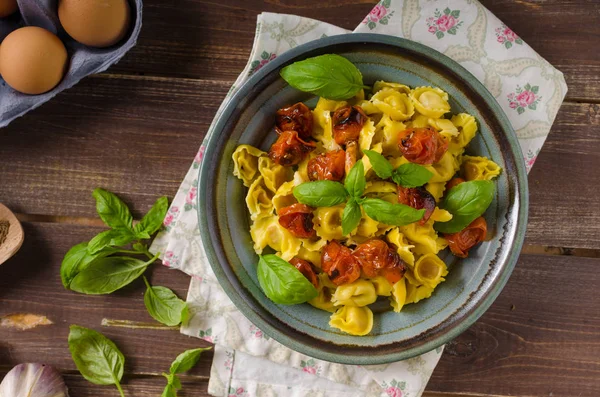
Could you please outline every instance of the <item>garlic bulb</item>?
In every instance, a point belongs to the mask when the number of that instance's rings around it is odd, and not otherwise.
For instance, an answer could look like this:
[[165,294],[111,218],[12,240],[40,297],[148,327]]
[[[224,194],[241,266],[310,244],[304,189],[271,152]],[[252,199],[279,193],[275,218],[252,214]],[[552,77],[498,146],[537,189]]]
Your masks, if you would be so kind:
[[52,367],[44,364],[34,363],[29,363],[25,364],[20,364],[15,367],[5,376],[0,385],[0,397],[68,397],[68,390],[60,373]]

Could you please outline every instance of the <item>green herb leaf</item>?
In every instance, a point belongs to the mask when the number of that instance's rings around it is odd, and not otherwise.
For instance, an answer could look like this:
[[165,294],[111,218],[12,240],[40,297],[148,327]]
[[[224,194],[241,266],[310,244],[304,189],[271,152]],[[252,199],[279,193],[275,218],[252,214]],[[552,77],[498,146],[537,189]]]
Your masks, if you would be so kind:
[[96,188],[93,192],[93,196],[96,200],[96,208],[99,215],[106,225],[114,229],[132,229],[133,218],[127,205],[120,200],[116,195],[101,188]]
[[354,198],[351,198],[346,204],[343,212],[342,219],[342,232],[344,236],[348,236],[359,224],[362,216],[360,206]]
[[187,320],[189,313],[187,303],[178,298],[173,291],[165,287],[159,286],[151,286],[145,276],[143,278],[147,288],[144,297],[144,303],[150,315],[156,320],[168,326],[175,326]]
[[167,383],[167,384],[161,395],[161,397],[177,397],[177,393],[175,388],[173,384],[171,383]]
[[346,201],[348,194],[346,190],[342,184],[338,182],[324,180],[322,181],[306,182],[294,187],[293,192],[294,197],[301,203],[314,207],[328,207],[340,204]]
[[412,163],[407,163],[400,166],[393,171],[392,178],[395,183],[407,188],[412,188],[422,186],[426,184],[430,180],[433,175],[428,169],[420,165]]
[[187,350],[180,354],[178,356],[172,363],[170,369],[170,374],[180,374],[188,371],[196,365],[200,358],[203,352],[211,349],[211,347],[207,347],[205,348],[200,348]]
[[280,304],[289,305],[303,303],[318,296],[318,292],[311,282],[307,280],[301,272],[289,263],[276,255],[265,255],[260,257],[257,270],[258,280],[265,295],[275,303]]
[[473,221],[484,213],[491,203],[493,199],[495,191],[495,186],[492,181],[481,180],[464,182],[452,188],[440,204],[439,207],[448,211],[454,216],[449,222],[436,222],[433,227],[438,231],[444,233],[455,233],[461,231]]
[[366,179],[364,173],[364,166],[361,159],[354,164],[346,177],[344,182],[344,186],[348,193],[349,193],[350,197],[359,198],[361,197],[364,191],[366,184]]
[[75,276],[89,265],[94,259],[105,257],[115,253],[117,250],[108,247],[96,252],[93,254],[88,253],[88,243],[84,242],[72,247],[66,254],[62,261],[60,270],[61,280],[65,288],[69,288],[70,284]]
[[146,269],[150,263],[154,262],[155,258],[147,262],[144,262],[138,259],[129,257],[108,257],[94,260],[82,271],[75,276],[70,285],[70,289],[85,294],[109,294],[129,284],[140,276]]
[[306,92],[329,99],[338,100],[342,100],[352,98],[364,87],[361,73],[355,65],[345,58],[334,54],[328,54],[310,58],[297,62],[283,68],[280,73],[281,77],[293,87],[301,91]]
[[92,383],[100,385],[116,385],[122,396],[124,396],[120,383],[123,375],[125,359],[123,355],[114,343],[99,332],[75,325],[71,325],[68,340],[69,349],[77,368],[84,378]]
[[370,198],[364,200],[362,203],[363,208],[368,216],[374,220],[389,225],[402,226],[419,221],[424,215],[425,211],[424,209],[418,210],[406,205],[400,204],[393,204],[383,200]]
[[90,240],[87,249],[90,254],[94,254],[107,247],[112,246],[122,246],[128,244],[133,241],[136,237],[130,230],[126,229],[112,229],[100,233]]
[[392,176],[393,168],[389,161],[382,155],[372,150],[364,150],[363,153],[368,157],[373,169],[377,176],[383,179],[387,179]]
[[163,196],[157,200],[149,211],[134,228],[134,232],[138,238],[147,239],[152,235],[159,230],[166,215],[168,210],[168,198]]

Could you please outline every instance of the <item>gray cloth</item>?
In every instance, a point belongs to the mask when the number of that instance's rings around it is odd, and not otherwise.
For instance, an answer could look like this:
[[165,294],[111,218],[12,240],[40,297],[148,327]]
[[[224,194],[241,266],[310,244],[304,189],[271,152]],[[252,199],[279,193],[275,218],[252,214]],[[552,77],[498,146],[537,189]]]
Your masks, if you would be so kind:
[[66,75],[57,87],[46,93],[38,95],[28,95],[17,92],[0,79],[0,127],[6,126],[14,119],[39,106],[53,97],[60,92],[75,85],[85,76],[103,71],[116,62],[130,49],[135,45],[142,25],[142,0],[129,0],[132,14],[132,23],[128,35],[121,41],[115,45],[107,48],[94,48],[85,46],[75,41],[62,29],[57,14],[57,0],[18,0],[19,10],[16,14],[6,18],[0,18],[0,42],[13,30],[22,26],[39,26],[51,31],[59,36],[65,45],[69,56],[69,62]]

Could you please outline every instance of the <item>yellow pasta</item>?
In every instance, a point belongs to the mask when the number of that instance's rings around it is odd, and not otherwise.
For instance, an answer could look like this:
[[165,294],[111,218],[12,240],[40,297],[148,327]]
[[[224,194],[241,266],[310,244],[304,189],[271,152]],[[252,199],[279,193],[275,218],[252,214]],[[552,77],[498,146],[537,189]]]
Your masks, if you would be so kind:
[[[249,145],[240,145],[233,154],[233,172],[248,189],[246,200],[250,218],[250,232],[256,253],[261,254],[268,247],[284,260],[307,260],[318,278],[318,295],[308,303],[316,308],[330,312],[330,326],[350,335],[366,335],[373,329],[373,313],[369,307],[382,295],[388,298],[393,311],[402,317],[404,306],[429,298],[448,273],[447,266],[437,254],[448,246],[448,241],[433,228],[435,222],[448,222],[454,217],[451,213],[436,206],[427,221],[395,226],[376,221],[367,215],[362,206],[357,226],[344,236],[342,224],[346,202],[328,207],[304,207],[296,213],[291,209],[282,221],[289,230],[280,224],[278,215],[283,208],[298,204],[295,209],[302,207],[293,193],[296,186],[309,181],[308,166],[317,156],[324,155],[311,165],[311,178],[315,177],[314,169],[342,159],[327,156],[328,152],[348,148],[334,141],[333,112],[347,106],[360,106],[367,117],[359,128],[349,133],[358,142],[356,160],[362,160],[367,185],[355,202],[362,203],[361,197],[398,204],[398,179],[378,176],[364,150],[371,150],[381,154],[394,169],[417,161],[433,174],[424,187],[439,204],[447,192],[447,183],[459,173],[465,180],[491,180],[501,173],[500,167],[491,160],[483,157],[465,155],[466,148],[476,135],[478,126],[474,117],[465,113],[450,115],[450,99],[447,93],[437,87],[409,87],[399,82],[375,81],[371,91],[362,90],[344,102],[320,98],[312,112],[313,129],[309,141],[314,142],[316,148],[298,159],[292,167],[279,165],[275,157]],[[429,133],[448,143],[448,148],[435,163],[406,155],[407,146],[400,147],[399,136],[409,128],[434,130]],[[334,240],[339,242],[358,260],[353,277],[340,282],[339,274],[333,274],[323,249]],[[369,254],[403,261],[405,274],[383,271],[364,263]],[[353,152],[348,151],[343,161],[346,175],[349,160],[354,161]],[[338,178],[341,171],[336,171],[326,177]],[[366,242],[374,244],[361,247],[362,252],[355,247]],[[304,235],[293,228],[305,228]],[[379,242],[372,239],[385,240],[387,248]],[[302,221],[290,226],[292,219]],[[324,270],[330,271],[331,277]]]
[[462,156],[461,173],[466,180],[491,180],[500,174],[501,168],[494,162],[484,157],[470,156]]
[[233,175],[241,179],[246,187],[249,187],[254,179],[258,174],[258,158],[268,155],[266,153],[250,145],[239,145],[233,154],[232,157],[234,165]]
[[377,300],[377,295],[375,287],[371,281],[360,279],[351,283],[338,286],[332,298],[332,301],[336,307],[344,305],[362,307],[373,303]]
[[344,306],[337,310],[330,318],[329,325],[351,335],[362,336],[368,334],[371,330],[373,326],[373,312],[367,307]]

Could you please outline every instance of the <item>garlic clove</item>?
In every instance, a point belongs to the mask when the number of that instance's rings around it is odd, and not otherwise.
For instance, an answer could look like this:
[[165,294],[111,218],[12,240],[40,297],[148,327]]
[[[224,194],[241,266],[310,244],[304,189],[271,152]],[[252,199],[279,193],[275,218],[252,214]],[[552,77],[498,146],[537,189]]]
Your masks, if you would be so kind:
[[19,364],[9,371],[0,384],[0,397],[68,397],[68,390],[60,373],[54,368],[45,364],[35,363],[28,363],[26,364]]

